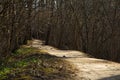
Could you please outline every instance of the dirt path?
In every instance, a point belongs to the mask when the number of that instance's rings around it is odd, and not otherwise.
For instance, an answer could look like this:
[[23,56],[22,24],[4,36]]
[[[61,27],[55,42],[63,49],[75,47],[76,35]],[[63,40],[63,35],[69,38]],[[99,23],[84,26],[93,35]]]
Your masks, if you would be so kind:
[[71,63],[78,69],[77,73],[78,79],[76,80],[120,80],[120,64],[104,60],[100,59],[91,58],[89,57],[84,53],[79,51],[63,50],[59,50],[56,48],[50,46],[44,45],[41,44],[43,43],[39,40],[33,40],[32,44],[31,45],[31,46],[36,47],[40,49],[44,50],[49,53],[49,54],[54,55],[58,57],[62,58],[70,62]]

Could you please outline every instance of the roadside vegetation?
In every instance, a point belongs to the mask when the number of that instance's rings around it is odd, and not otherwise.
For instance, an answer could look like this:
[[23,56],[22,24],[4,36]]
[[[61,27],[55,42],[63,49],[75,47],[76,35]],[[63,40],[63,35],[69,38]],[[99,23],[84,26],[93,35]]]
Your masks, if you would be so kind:
[[64,61],[60,59],[55,56],[52,56],[47,53],[46,52],[33,47],[27,46],[21,46],[20,48],[15,51],[8,57],[7,58],[2,64],[0,67],[0,80],[30,80],[57,80],[55,79],[60,80],[75,80],[72,78],[76,75],[74,75],[75,69],[66,61]]

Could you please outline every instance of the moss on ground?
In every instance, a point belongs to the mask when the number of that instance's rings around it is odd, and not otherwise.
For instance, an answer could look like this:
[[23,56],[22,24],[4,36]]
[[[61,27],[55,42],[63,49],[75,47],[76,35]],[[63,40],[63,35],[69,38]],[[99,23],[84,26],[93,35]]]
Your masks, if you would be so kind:
[[44,52],[43,51],[36,48],[23,46],[21,47],[17,50],[13,52],[11,56],[7,57],[6,62],[1,65],[0,68],[0,80],[57,80],[55,79],[60,80],[73,80],[73,78],[72,74],[74,74],[73,68],[69,63],[58,58],[54,56],[52,56]]

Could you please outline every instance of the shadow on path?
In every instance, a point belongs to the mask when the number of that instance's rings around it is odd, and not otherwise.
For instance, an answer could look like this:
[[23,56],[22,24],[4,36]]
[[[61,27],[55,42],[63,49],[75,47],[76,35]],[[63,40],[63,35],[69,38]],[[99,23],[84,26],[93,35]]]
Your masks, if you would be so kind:
[[[75,66],[78,70],[77,74],[78,78],[77,80],[120,80],[120,64],[118,63],[113,62],[101,59],[97,59],[85,54],[86,53],[80,52],[82,51],[66,50],[60,50],[51,46],[47,45],[45,45],[42,43],[41,42],[43,41],[37,40],[33,40],[31,45],[34,47],[38,48],[50,54],[51,55],[53,55],[57,57],[68,61]],[[117,76],[114,76],[115,75]],[[111,76],[113,77],[110,77]]]
[[100,79],[98,80],[120,80],[120,75],[117,75],[113,76]]

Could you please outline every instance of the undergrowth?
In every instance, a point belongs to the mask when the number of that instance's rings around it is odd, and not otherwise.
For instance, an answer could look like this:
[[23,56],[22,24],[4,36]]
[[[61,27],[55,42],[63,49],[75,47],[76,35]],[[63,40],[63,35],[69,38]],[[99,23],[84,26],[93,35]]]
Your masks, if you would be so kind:
[[61,80],[71,80],[71,79],[73,80],[73,78],[72,74],[74,74],[73,67],[67,63],[67,62],[60,59],[54,56],[52,56],[48,54],[43,51],[36,48],[23,46],[21,47],[12,53],[12,55],[6,58],[5,62],[0,66],[0,80],[56,80],[54,79]]

